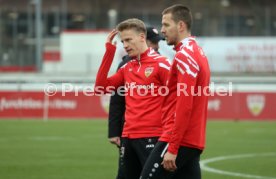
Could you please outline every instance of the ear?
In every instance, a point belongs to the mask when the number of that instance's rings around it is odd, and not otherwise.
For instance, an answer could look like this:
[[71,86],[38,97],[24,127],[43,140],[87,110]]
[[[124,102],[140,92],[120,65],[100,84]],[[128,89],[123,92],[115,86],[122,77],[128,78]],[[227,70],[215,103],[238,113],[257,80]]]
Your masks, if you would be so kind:
[[146,35],[144,33],[140,33],[140,38],[144,41],[146,41]]
[[184,21],[180,21],[179,20],[178,25],[179,32],[187,31],[187,26],[185,22]]

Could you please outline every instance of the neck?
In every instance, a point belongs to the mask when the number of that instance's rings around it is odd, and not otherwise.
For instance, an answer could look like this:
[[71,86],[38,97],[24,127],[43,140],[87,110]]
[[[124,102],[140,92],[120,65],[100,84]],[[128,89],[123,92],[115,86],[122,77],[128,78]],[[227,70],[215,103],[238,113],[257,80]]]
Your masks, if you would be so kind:
[[180,34],[176,44],[175,45],[179,44],[182,40],[186,38],[191,36],[191,33],[189,32],[184,32]]
[[139,50],[141,55],[143,53],[148,49],[148,46],[145,44],[143,44]]

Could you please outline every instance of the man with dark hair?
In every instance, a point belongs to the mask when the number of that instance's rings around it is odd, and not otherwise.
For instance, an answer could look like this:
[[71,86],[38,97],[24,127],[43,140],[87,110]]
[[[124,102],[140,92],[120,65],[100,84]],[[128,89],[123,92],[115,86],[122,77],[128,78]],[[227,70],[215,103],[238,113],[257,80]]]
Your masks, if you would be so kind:
[[159,33],[157,29],[153,27],[147,27],[147,45],[152,48],[157,52],[158,52],[159,46],[159,44],[158,44],[160,40],[164,40],[164,39]]
[[170,179],[200,179],[201,175],[199,162],[201,154],[205,146],[205,139],[207,115],[208,94],[205,93],[209,91],[210,71],[208,61],[202,50],[197,44],[195,37],[191,36],[192,16],[190,10],[186,6],[180,5],[173,5],[162,12],[162,27],[161,31],[169,45],[174,45],[176,52],[170,72],[168,80],[169,95],[165,99],[163,105],[163,114],[162,118],[163,128],[163,133],[147,161],[141,174],[141,179],[159,179],[163,178]]
[[[125,105],[125,97],[116,93],[112,96],[111,96],[109,108],[108,127],[108,135],[109,141],[113,144],[115,144],[119,149],[121,146],[121,138],[124,121]],[[164,39],[162,38],[158,32],[158,30],[152,27],[147,27],[147,34],[146,41],[148,46],[152,48],[157,52],[158,52],[159,44],[158,46],[159,41]],[[119,164],[118,173],[116,179],[125,179],[124,172],[123,174],[123,169],[122,154],[120,149],[119,160]],[[117,71],[124,65],[132,59],[127,55],[122,58],[122,60],[118,66]]]
[[[122,134],[121,148],[125,175],[127,179],[138,179],[145,162],[162,132],[161,111],[163,97],[158,93],[159,89],[166,85],[167,77],[169,71],[170,65],[168,61],[165,57],[161,56],[152,49],[147,47],[146,40],[146,29],[144,23],[138,19],[129,19],[120,23],[117,27],[118,28],[111,31],[107,38],[106,49],[101,66],[97,74],[95,85],[95,93],[99,94],[111,92],[123,85],[125,86],[125,98],[126,102],[125,121]],[[112,43],[114,37],[118,32],[125,50],[132,59],[118,70],[113,76],[107,77],[113,59],[115,54],[116,48]]]

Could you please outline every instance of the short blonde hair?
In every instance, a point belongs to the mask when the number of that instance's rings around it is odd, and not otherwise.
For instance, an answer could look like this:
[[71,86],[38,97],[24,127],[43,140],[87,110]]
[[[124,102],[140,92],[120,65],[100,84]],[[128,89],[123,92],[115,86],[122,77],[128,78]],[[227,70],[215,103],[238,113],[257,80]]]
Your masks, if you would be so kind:
[[134,30],[139,33],[144,33],[146,36],[146,27],[143,21],[140,20],[136,18],[131,18],[133,19],[128,19],[124,21],[123,21],[117,25],[116,29],[120,32],[122,32],[122,31],[131,29]]

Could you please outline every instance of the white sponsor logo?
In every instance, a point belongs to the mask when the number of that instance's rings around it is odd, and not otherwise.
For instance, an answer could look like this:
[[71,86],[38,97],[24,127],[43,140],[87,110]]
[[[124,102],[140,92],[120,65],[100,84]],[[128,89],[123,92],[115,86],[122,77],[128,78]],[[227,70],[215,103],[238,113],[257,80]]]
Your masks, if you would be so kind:
[[8,110],[13,109],[17,110],[24,109],[41,109],[48,105],[49,108],[58,109],[75,109],[77,106],[77,102],[73,100],[66,100],[56,99],[48,101],[36,99],[28,98],[24,99],[20,98],[16,99],[11,99],[1,98],[0,105],[0,111]]
[[152,89],[156,88],[154,84],[155,83],[148,84],[150,85],[140,85],[135,83],[137,82],[129,82],[131,83],[126,82],[125,84],[125,88],[128,90],[129,89]]
[[145,148],[154,148],[154,144],[149,144],[145,146],[147,147]]
[[258,116],[263,110],[265,105],[265,96],[260,94],[257,94],[253,95],[248,95],[246,101],[247,99],[247,106],[249,110],[254,116]]
[[221,104],[221,101],[218,99],[214,99],[216,100],[209,100],[208,103],[208,110],[211,111],[219,111],[221,107],[220,108]]

